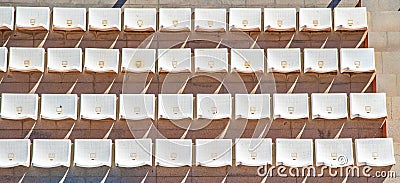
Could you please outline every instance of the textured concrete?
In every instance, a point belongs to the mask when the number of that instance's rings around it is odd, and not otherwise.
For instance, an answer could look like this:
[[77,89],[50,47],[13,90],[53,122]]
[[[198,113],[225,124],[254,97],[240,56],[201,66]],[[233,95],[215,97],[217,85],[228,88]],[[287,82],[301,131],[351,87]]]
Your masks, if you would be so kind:
[[[377,92],[387,92],[388,98],[388,114],[389,116],[386,125],[387,136],[392,138],[395,142],[395,154],[396,162],[399,162],[399,155],[400,151],[399,144],[400,140],[399,129],[400,98],[399,100],[400,93],[398,90],[400,82],[397,81],[400,79],[398,69],[400,65],[398,61],[400,55],[399,48],[399,44],[400,22],[398,9],[400,8],[400,1],[396,0],[362,0],[362,5],[367,7],[369,12],[368,17],[370,30],[368,40],[368,46],[373,47],[379,52],[376,58],[378,71],[382,73],[377,75],[376,85],[377,87]],[[399,177],[400,167],[398,164],[390,168],[392,172],[394,170]],[[399,178],[393,179],[388,178],[383,182],[399,182]],[[375,182],[382,182],[382,180],[374,181]]]
[[400,6],[400,1],[396,0],[362,0],[362,6],[363,6],[367,7],[368,11],[372,12],[379,11],[398,11],[398,10]]
[[[375,12],[370,12],[368,18],[369,19],[368,24],[370,27],[370,31],[377,32],[395,32],[399,30],[400,30],[400,12],[396,11],[377,11]],[[386,17],[391,17],[389,18]]]

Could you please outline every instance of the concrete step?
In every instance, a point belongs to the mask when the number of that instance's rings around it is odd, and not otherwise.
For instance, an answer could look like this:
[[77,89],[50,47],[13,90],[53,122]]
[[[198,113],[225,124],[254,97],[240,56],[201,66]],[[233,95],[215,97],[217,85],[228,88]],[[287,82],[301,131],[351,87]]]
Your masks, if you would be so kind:
[[369,32],[368,35],[368,47],[375,48],[375,51],[382,52],[395,52],[400,51],[400,32]]
[[400,32],[400,12],[398,11],[371,11],[373,12],[368,12],[368,21],[369,31],[376,32]]
[[400,1],[398,0],[362,0],[362,6],[367,7],[367,10],[370,11],[398,11],[400,7]]

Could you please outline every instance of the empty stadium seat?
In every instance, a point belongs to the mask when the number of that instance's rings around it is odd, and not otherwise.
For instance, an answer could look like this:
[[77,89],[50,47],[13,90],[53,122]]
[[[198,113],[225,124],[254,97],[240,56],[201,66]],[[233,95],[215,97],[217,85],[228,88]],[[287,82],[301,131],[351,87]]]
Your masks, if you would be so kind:
[[309,117],[308,104],[308,94],[279,94],[277,93],[273,95],[273,103],[274,119],[280,118],[285,119],[298,119],[307,118]]
[[232,140],[230,139],[196,139],[196,165],[199,166],[209,167],[213,167],[232,166]]
[[280,165],[292,167],[305,167],[313,165],[313,144],[312,139],[285,139],[277,138],[276,141],[276,165],[278,166]]
[[350,93],[350,118],[353,119],[358,117],[360,118],[371,119],[375,119],[387,117],[386,102],[386,93]]
[[222,32],[226,30],[226,9],[213,9],[195,8],[195,22],[194,27],[195,25],[195,31],[204,32]]
[[240,118],[249,119],[257,119],[270,118],[270,95],[268,94],[235,94],[235,117],[236,119]]
[[342,139],[315,139],[316,166],[342,167],[354,165],[353,152],[353,148],[352,139],[350,138],[346,138]]
[[296,72],[300,72],[301,70],[300,48],[288,48],[284,49],[280,48],[270,48],[268,49],[267,50],[267,61],[268,71],[271,72],[285,73]]
[[112,151],[112,140],[110,139],[75,139],[74,148],[74,166],[91,168],[93,167],[97,167],[106,166],[111,167]]
[[33,147],[32,166],[44,168],[51,168],[61,166],[70,167],[71,161],[71,140],[67,139],[34,139],[33,142]]
[[158,71],[161,72],[191,72],[191,49],[189,48],[181,48],[179,49],[159,49],[157,50],[158,54]]
[[154,94],[120,94],[119,103],[119,115],[120,119],[134,120],[151,119],[155,120],[155,98]]
[[81,94],[81,99],[80,112],[81,118],[91,120],[98,120],[111,119],[115,120],[116,118],[116,95],[114,94]]
[[86,31],[86,9],[84,8],[66,8],[54,7],[53,10],[53,30],[60,31]]
[[158,97],[158,118],[161,119],[187,119],[185,118],[193,119],[193,94],[159,94]]
[[375,67],[375,59],[374,48],[341,48],[340,51],[340,57],[341,73],[347,73],[345,72],[354,73],[371,72],[375,72],[376,68]]
[[229,30],[232,31],[252,31],[257,32],[261,31],[261,8],[230,8],[229,11]]
[[121,31],[121,9],[119,8],[89,8],[88,21],[88,29],[91,31]]
[[129,32],[135,32],[152,31],[150,32],[156,31],[156,9],[154,8],[125,8],[124,11],[124,31]]
[[312,48],[305,48],[304,51],[304,73],[324,73],[337,72],[338,70],[338,52],[337,48],[314,49]]
[[189,8],[160,8],[159,11],[159,30],[162,31],[170,32],[183,31],[191,31],[191,9]]
[[320,118],[325,119],[336,119],[347,118],[348,115],[347,110],[348,109],[347,104],[347,94],[345,93],[325,93],[327,94],[319,93],[313,93],[311,94],[312,114],[312,119]]
[[28,139],[0,139],[0,168],[9,168],[19,166],[24,166],[29,167],[30,163],[30,140]]
[[115,142],[115,162],[116,166],[121,167],[138,167],[146,165],[152,166],[152,140],[150,139],[116,139]]
[[[8,54],[8,49],[5,47],[0,47],[0,72],[7,72]],[[1,7],[0,10],[1,12]]]
[[47,66],[48,72],[82,72],[82,52],[81,48],[48,48],[47,51]]
[[395,156],[393,146],[393,139],[391,138],[367,138],[365,139],[355,139],[355,146],[357,165],[360,166],[366,165],[369,166],[388,166],[396,164]]
[[296,31],[296,27],[297,22],[296,19],[296,8],[264,8],[264,21],[265,31]]
[[36,94],[20,94],[2,93],[1,96],[1,118],[8,119],[18,120],[23,119],[29,119],[37,120],[38,114],[38,95]]
[[272,164],[272,139],[268,138],[237,138],[235,143],[236,165],[253,166],[263,166],[265,165]]
[[41,118],[45,119],[54,120],[72,119],[77,120],[78,114],[78,103],[77,105],[78,100],[78,96],[75,94],[42,94],[41,97]]
[[334,21],[335,31],[363,31],[368,29],[367,20],[367,14],[366,7],[339,7],[334,9]]
[[299,30],[302,31],[331,31],[332,29],[332,13],[330,8],[300,8],[299,13]]
[[195,66],[196,72],[228,72],[228,50],[225,48],[219,48],[217,49],[196,49],[194,50],[195,62]]
[[14,30],[14,7],[0,7],[0,31],[9,31]]
[[11,71],[28,72],[44,72],[44,64],[45,50],[42,48],[38,48],[16,47],[11,47],[10,49],[9,64],[9,70]]
[[155,162],[156,166],[171,167],[193,166],[192,165],[192,140],[190,139],[156,139],[155,144]]
[[16,19],[15,24],[16,30],[27,31],[48,31],[50,26],[50,8],[48,7],[16,7]]
[[197,118],[212,119],[218,119],[231,118],[232,103],[231,94],[197,94]]
[[260,72],[264,72],[264,65],[265,61],[264,56],[264,50],[262,49],[231,49],[231,72],[247,73]]
[[85,48],[85,66],[84,64],[85,71],[94,72],[111,72],[116,73],[118,72],[119,64],[119,50],[117,49],[111,49],[91,48]]
[[121,71],[124,72],[138,72],[136,73],[145,72],[150,72],[155,73],[155,63],[156,55],[155,57],[156,52],[154,49],[150,49],[122,48],[122,56]]

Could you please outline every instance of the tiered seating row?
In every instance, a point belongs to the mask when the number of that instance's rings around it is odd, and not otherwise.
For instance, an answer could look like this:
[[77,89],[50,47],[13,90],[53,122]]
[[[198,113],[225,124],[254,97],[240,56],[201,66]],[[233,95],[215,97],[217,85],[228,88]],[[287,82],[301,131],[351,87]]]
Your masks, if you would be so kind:
[[[266,138],[236,138],[234,148],[231,139],[196,139],[194,146],[191,139],[156,139],[153,146],[151,139],[116,139],[114,145],[115,163],[116,167],[138,167],[148,165],[153,166],[153,147],[154,147],[155,165],[167,167],[197,166],[212,167],[232,166],[233,158],[233,151],[235,150],[235,161],[237,166],[261,166],[273,163],[273,146],[272,139]],[[313,166],[315,161],[315,166],[344,167],[354,165],[355,157],[357,166],[367,165],[372,166],[387,166],[395,164],[393,145],[393,140],[389,138],[355,139],[355,155],[354,157],[352,139],[348,138],[342,139],[315,139],[315,153],[312,139],[281,139],[277,138],[275,143],[276,151],[275,161],[277,166],[302,167]],[[30,139],[0,139],[0,168],[6,168],[18,166],[31,166],[49,168],[61,166],[70,167],[72,158],[71,154],[72,144],[70,139],[33,139],[32,161],[30,161],[31,148]],[[112,165],[113,144],[111,139],[74,139],[73,165],[81,167],[96,167]],[[195,147],[195,153],[192,152]]]
[[[0,17],[1,30],[13,30],[15,25],[16,30],[31,31],[35,30],[46,31],[52,29],[56,31],[124,31],[129,32],[134,31],[168,31],[172,32],[192,30],[192,10],[189,8],[159,8],[158,29],[157,26],[157,8],[127,8],[123,9],[117,8],[88,8],[88,25],[86,25],[86,8],[61,8],[57,7],[53,8],[52,23],[50,23],[50,17],[51,15],[49,7],[16,7],[16,16],[14,24],[14,7],[0,7]],[[299,24],[297,27],[297,13],[295,8],[264,8],[264,27],[262,27],[262,8],[229,8],[229,23],[227,20],[227,9],[210,9],[194,8],[194,31],[219,32],[226,31],[229,24],[229,31],[309,31],[350,31],[367,30],[366,7],[354,7],[352,8],[334,8],[334,29],[332,29],[332,10],[329,8],[300,8],[299,13]],[[122,18],[121,11],[124,11],[123,27],[121,22]]]
[[[290,48],[286,49],[274,48],[267,49],[266,53],[267,59],[265,59],[265,53],[263,49],[231,49],[230,55],[227,48],[211,49],[194,49],[194,55],[192,59],[191,48],[173,49],[148,49],[122,48],[122,62],[119,61],[120,56],[119,49],[86,48],[84,56],[84,66],[82,63],[83,58],[82,49],[78,48],[47,48],[47,72],[110,72],[114,73],[123,72],[150,72],[154,73],[173,72],[237,72],[242,73],[265,72],[271,72],[288,73],[292,72],[317,73],[325,73],[338,72],[340,67],[340,73],[375,72],[374,48],[344,48],[340,49],[340,65],[337,48],[321,49],[316,49],[308,48],[304,49],[304,63],[302,68],[301,53],[300,48]],[[41,72],[45,72],[45,49],[41,48],[33,48],[11,47],[9,55],[7,48],[3,47],[0,50],[0,71]]]
[[[273,94],[273,106],[272,111],[270,105],[270,94],[236,94],[234,98],[235,108],[233,108],[232,97],[230,94],[197,94],[196,99],[196,104],[194,104],[193,94],[158,94],[158,107],[156,104],[156,98],[154,94],[121,94],[119,98],[119,119],[135,120],[152,119],[223,119],[227,118],[242,119],[260,119],[269,118],[296,119],[309,118],[309,114],[314,119],[320,118],[325,119],[339,119],[348,117],[348,106],[347,95],[344,93],[326,94],[318,93],[311,94],[311,115],[310,112],[308,94]],[[75,94],[42,94],[41,97],[40,113],[38,108],[39,98],[38,94],[11,94],[3,93],[1,100],[1,118],[6,119],[18,120],[23,119],[32,119],[37,120],[39,112],[41,118],[51,120],[78,119],[78,96]],[[110,119],[117,120],[117,96],[114,94],[82,94],[80,98],[80,110],[79,115],[81,119],[96,120]],[[350,93],[350,113],[349,117],[352,119],[356,118],[373,119],[383,118],[387,116],[386,107],[386,93]],[[194,117],[194,109],[198,111]],[[159,112],[156,114],[156,106]]]

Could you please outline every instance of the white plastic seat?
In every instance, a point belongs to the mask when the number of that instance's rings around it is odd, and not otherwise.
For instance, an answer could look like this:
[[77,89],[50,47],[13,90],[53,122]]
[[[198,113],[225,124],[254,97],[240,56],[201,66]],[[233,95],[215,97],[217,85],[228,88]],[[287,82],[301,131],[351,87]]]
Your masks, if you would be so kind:
[[114,94],[81,94],[81,101],[80,112],[81,118],[91,120],[96,120],[111,119],[115,120],[116,118],[116,95]]
[[341,48],[340,53],[340,57],[341,73],[347,72],[354,73],[371,72],[375,72],[376,68],[375,67],[375,59],[374,48]]
[[231,72],[249,73],[258,72],[264,72],[264,65],[265,61],[264,56],[264,50],[262,49],[231,49]]
[[119,103],[119,118],[122,119],[132,120],[153,119],[154,121],[155,113],[155,98],[154,94],[120,94]]
[[86,31],[86,9],[84,8],[66,8],[54,7],[53,10],[53,30],[68,31]]
[[232,166],[232,140],[230,139],[196,139],[195,144],[196,142],[196,165],[199,166],[209,167],[213,167]]
[[57,167],[61,166],[70,167],[71,161],[71,140],[67,139],[34,139],[33,142],[33,147],[32,166],[44,168],[50,168]]
[[229,11],[229,30],[232,31],[252,31],[257,32],[261,31],[261,8],[230,8]]
[[116,73],[118,72],[119,64],[119,50],[117,49],[111,49],[91,48],[85,48],[85,71],[94,72],[111,72]]
[[81,48],[48,48],[47,51],[47,68],[49,72],[82,72],[82,52]]
[[190,139],[156,139],[155,143],[155,162],[156,166],[171,167],[175,167],[192,166],[192,140]]
[[370,119],[375,119],[387,117],[386,102],[386,94],[384,93],[350,93],[350,118],[353,119],[357,117],[361,118]]
[[155,73],[155,63],[156,53],[155,49],[144,49],[126,48],[122,48],[122,56],[121,71],[124,72],[135,72],[139,73],[144,72],[150,72]]
[[347,110],[348,109],[347,104],[347,94],[345,93],[331,93],[327,94],[319,93],[313,93],[311,94],[312,114],[312,119],[320,118],[325,119],[336,119],[347,118],[348,115]]
[[45,52],[44,48],[35,48],[15,47],[11,47],[10,49],[9,64],[9,69],[10,71],[31,72],[44,72],[44,58]]
[[191,9],[189,8],[160,8],[159,11],[159,30],[162,31],[170,32],[185,31],[191,31]]
[[367,14],[366,7],[339,7],[334,9],[334,21],[335,31],[363,31],[368,29],[367,18]]
[[119,8],[89,8],[88,21],[88,29],[91,31],[121,31],[121,9]]
[[304,93],[305,94],[279,94],[277,93],[273,95],[273,101],[274,119],[280,118],[285,119],[298,119],[307,118],[309,117],[308,102],[308,94]]
[[221,32],[226,31],[226,9],[213,9],[195,8],[195,31],[206,32]]
[[300,48],[270,48],[268,49],[267,50],[267,60],[268,72],[288,73],[293,72],[300,72],[301,70]]
[[332,29],[332,15],[331,8],[300,8],[299,13],[299,27],[300,31],[331,31]]
[[14,7],[0,7],[0,30],[3,31],[9,31],[14,30]]
[[125,8],[124,11],[124,31],[129,32],[135,32],[152,31],[152,32],[156,31],[156,9],[154,8]]
[[190,48],[186,48],[180,49],[182,48],[178,49],[159,49],[157,50],[158,54],[158,71],[161,72],[191,72],[191,50]]
[[30,140],[28,139],[0,139],[0,168],[9,168],[19,166],[24,166],[29,167],[30,163]]
[[345,138],[343,139],[315,139],[316,164],[318,166],[341,167],[350,166],[354,164],[353,153],[353,148],[352,139],[350,138]]
[[232,104],[231,94],[197,94],[197,118],[210,119],[218,119],[231,118]]
[[272,139],[268,138],[237,138],[235,143],[236,165],[253,166],[263,166],[265,165],[272,164]]
[[29,31],[48,31],[50,26],[50,8],[48,7],[16,7],[16,20],[15,22],[16,30]]
[[283,165],[283,166],[296,167],[305,167],[313,165],[313,144],[312,139],[285,139],[277,138],[276,141],[276,166]]
[[264,21],[265,31],[296,31],[296,23],[297,25],[296,18],[296,8],[264,8]]
[[[8,49],[5,47],[0,47],[0,72],[7,72],[8,54]],[[0,10],[1,12],[1,7]]]
[[370,166],[388,166],[396,164],[396,161],[394,155],[393,143],[393,139],[391,138],[367,138],[365,139],[355,139],[355,148],[356,154],[357,166],[361,166],[365,165]]
[[311,48],[305,48],[304,51],[304,73],[309,73],[307,72],[316,73],[322,73],[337,72],[338,70],[338,52],[337,48],[314,49]]
[[150,139],[116,139],[115,142],[115,162],[116,166],[121,167],[138,167],[146,165],[152,166],[152,140]]
[[77,112],[78,104],[77,106],[78,96],[75,94],[42,94],[41,97],[41,118],[53,120],[73,119],[76,120],[78,115]]
[[187,119],[185,118],[193,119],[193,94],[159,94],[158,97],[158,118],[161,119]]
[[75,139],[74,148],[74,166],[91,168],[92,167],[97,167],[106,166],[111,167],[112,149],[112,140],[110,139]]
[[2,93],[1,96],[1,118],[8,119],[17,120],[26,119],[30,119],[37,120],[38,112],[38,95],[36,94],[20,94]]
[[220,48],[218,49],[196,49],[194,50],[195,62],[195,68],[196,72],[228,72],[228,50],[225,48]]
[[270,118],[270,95],[268,94],[236,94],[235,97],[235,117],[236,119],[240,118],[249,119],[257,119]]

